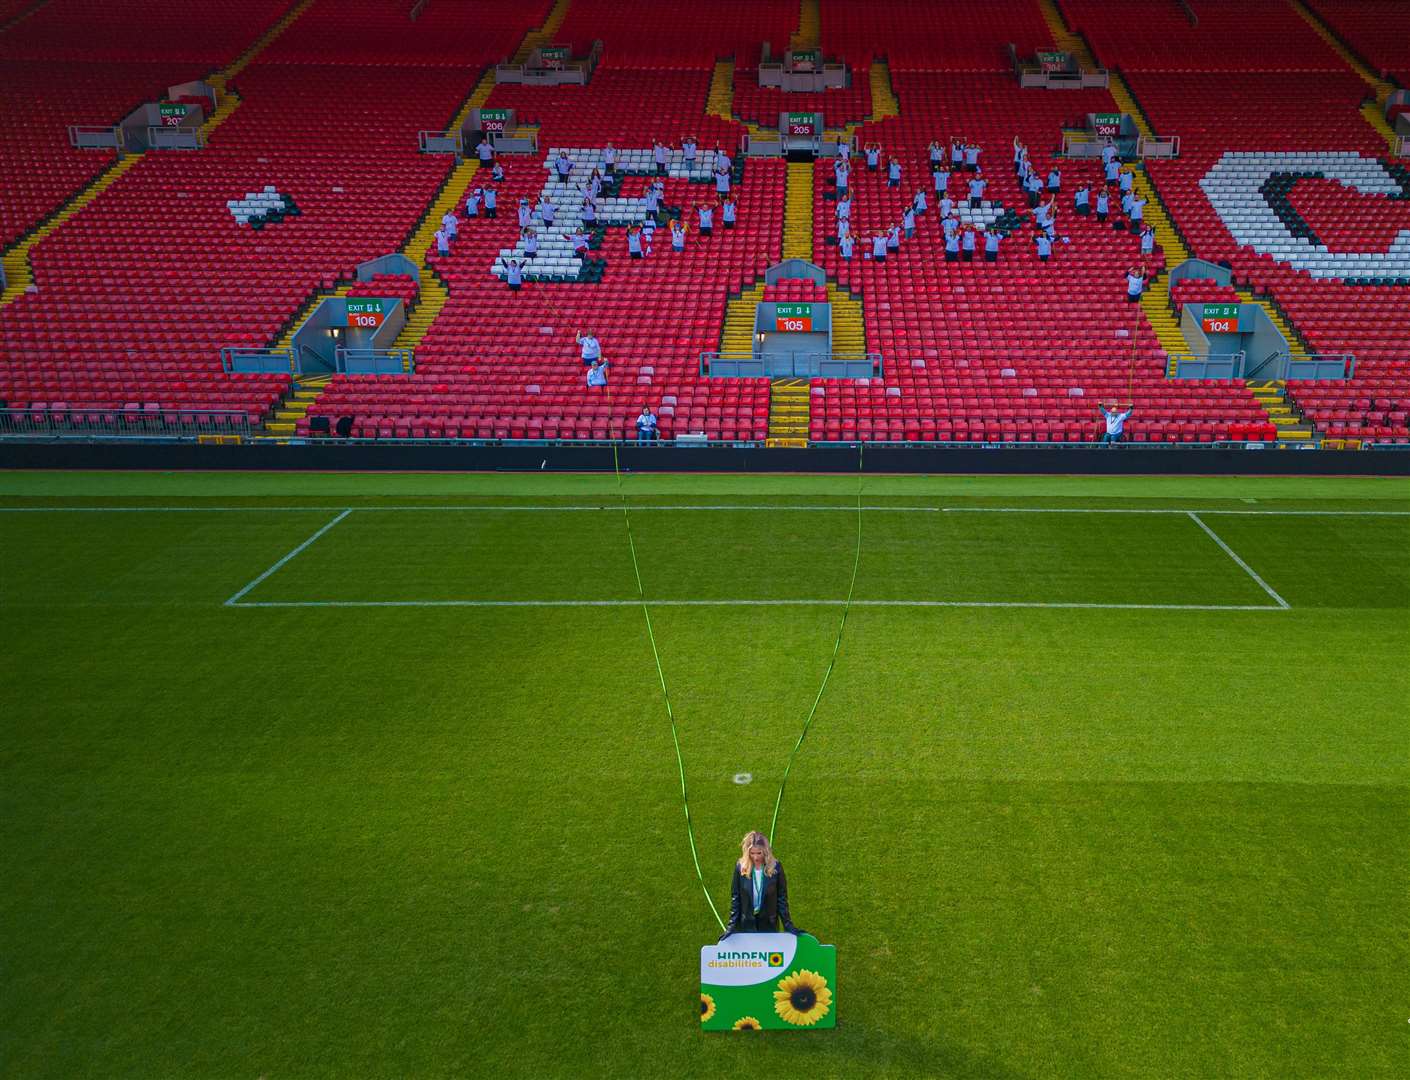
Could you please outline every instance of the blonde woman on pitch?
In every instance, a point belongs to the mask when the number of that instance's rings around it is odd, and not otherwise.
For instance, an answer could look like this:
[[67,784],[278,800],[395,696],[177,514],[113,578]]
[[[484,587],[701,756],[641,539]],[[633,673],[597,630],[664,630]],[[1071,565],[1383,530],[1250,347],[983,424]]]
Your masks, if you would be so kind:
[[741,855],[732,873],[730,915],[728,924],[720,940],[738,932],[777,933],[780,921],[786,932],[799,935],[807,932],[792,924],[784,869],[773,853],[768,838],[760,831],[752,831],[744,835],[741,844]]

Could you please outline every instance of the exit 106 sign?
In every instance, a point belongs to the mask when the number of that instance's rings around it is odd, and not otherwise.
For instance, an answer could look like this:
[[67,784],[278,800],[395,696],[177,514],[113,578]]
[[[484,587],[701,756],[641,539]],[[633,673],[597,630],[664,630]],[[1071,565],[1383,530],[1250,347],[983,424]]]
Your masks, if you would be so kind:
[[813,304],[775,304],[776,332],[811,332],[813,328],[812,324]]
[[364,329],[374,329],[381,326],[384,321],[383,302],[379,299],[352,300],[348,299],[346,303],[347,326],[355,328]]
[[1239,329],[1240,304],[1203,304],[1201,315],[1201,329],[1206,333],[1237,333]]

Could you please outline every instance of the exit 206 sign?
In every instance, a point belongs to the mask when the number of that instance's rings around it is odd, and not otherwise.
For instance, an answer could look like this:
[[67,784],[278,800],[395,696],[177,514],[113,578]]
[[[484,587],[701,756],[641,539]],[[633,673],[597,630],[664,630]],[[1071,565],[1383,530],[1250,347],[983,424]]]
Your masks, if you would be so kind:
[[1201,329],[1206,333],[1239,333],[1239,322],[1240,304],[1203,304],[1201,315]]
[[811,332],[813,328],[812,321],[813,309],[812,304],[775,304],[776,331],[781,333],[794,332]]

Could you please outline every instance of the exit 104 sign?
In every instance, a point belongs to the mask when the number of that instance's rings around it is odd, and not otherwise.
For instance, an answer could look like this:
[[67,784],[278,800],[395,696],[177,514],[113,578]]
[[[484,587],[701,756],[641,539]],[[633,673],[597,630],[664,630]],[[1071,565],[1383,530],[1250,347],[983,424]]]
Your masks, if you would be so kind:
[[1240,304],[1203,304],[1201,315],[1201,328],[1206,333],[1237,333],[1239,329]]
[[813,328],[812,322],[813,308],[812,304],[775,304],[776,332],[811,332]]

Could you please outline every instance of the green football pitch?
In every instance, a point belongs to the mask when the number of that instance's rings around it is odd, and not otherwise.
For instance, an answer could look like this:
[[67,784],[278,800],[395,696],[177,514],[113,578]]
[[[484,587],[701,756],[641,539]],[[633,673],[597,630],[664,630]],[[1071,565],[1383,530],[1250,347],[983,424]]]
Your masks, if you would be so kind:
[[1404,1077],[1410,1038],[1410,483],[1383,479],[625,476],[621,485],[678,734],[705,886],[723,909],[741,834],[769,825],[785,766],[828,666],[853,571],[860,501],[861,553],[838,661],[788,780],[775,836],[798,923],[837,948],[836,1031],[706,1035],[698,1030],[699,949],[720,933],[693,866],[672,739],[613,476],[0,474],[0,857],[0,1075],[23,1077],[968,1077]]

